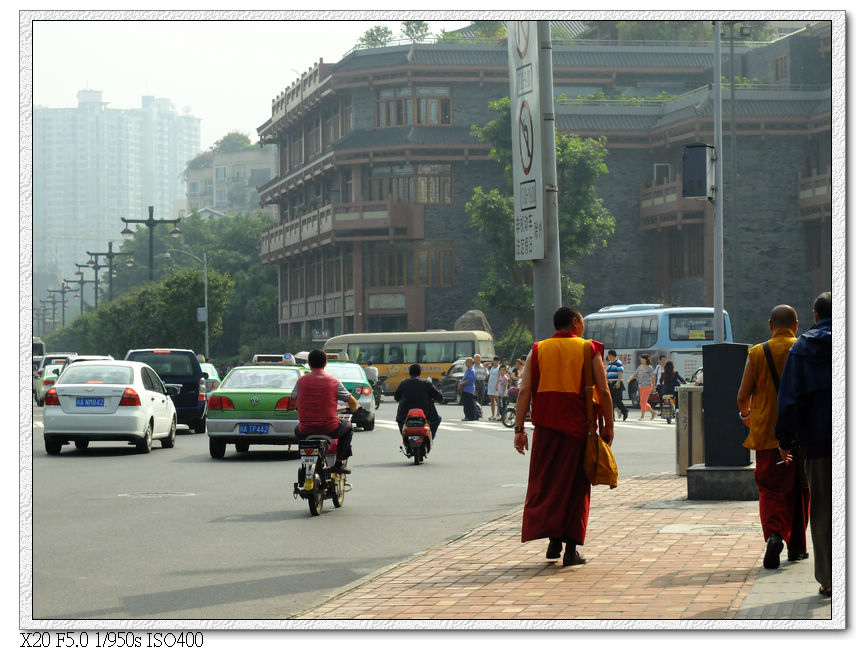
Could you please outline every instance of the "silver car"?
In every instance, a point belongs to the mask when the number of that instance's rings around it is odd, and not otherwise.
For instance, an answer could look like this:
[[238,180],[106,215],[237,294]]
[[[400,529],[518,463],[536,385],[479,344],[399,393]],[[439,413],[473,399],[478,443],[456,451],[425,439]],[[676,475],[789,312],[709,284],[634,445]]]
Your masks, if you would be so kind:
[[72,441],[78,449],[86,449],[91,441],[125,441],[136,446],[141,453],[150,453],[153,439],[159,439],[163,448],[174,447],[176,434],[176,411],[170,395],[178,389],[165,386],[153,369],[141,362],[113,360],[75,362],[65,369],[45,395],[43,420],[45,449],[50,456],[60,454],[63,445]]

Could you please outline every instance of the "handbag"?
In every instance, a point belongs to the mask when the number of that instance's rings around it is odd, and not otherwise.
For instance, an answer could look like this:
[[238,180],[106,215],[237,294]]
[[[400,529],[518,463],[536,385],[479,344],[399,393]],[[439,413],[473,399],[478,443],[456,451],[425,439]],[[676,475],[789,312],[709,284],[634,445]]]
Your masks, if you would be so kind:
[[584,456],[584,472],[591,485],[608,484],[611,489],[617,487],[618,469],[614,456],[609,445],[602,439],[597,430],[600,413],[596,414],[594,408],[596,393],[593,382],[591,362],[591,341],[586,341],[584,348],[584,375],[586,406],[586,413],[588,429],[586,448]]

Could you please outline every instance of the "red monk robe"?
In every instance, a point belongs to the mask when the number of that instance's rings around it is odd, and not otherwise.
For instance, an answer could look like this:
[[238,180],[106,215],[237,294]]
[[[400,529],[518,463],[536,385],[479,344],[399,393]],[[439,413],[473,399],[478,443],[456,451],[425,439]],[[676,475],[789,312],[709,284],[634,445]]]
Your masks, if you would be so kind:
[[[531,419],[534,429],[532,440],[528,486],[522,524],[522,542],[543,538],[570,538],[580,545],[584,544],[589,511],[591,486],[583,470],[587,433],[583,365],[583,339],[568,331],[557,331],[552,338],[534,344],[531,356],[532,399],[531,404]],[[592,340],[592,357],[603,354],[603,344]]]

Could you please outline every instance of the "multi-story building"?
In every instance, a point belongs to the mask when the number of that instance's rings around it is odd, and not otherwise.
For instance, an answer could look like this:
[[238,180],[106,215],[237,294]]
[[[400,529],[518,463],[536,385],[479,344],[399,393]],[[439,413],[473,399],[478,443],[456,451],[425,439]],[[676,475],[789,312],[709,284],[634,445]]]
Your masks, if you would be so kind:
[[[502,44],[445,43],[408,45],[352,51],[336,64],[320,61],[272,102],[271,116],[258,130],[261,141],[278,145],[279,174],[261,189],[262,203],[278,206],[280,223],[262,233],[261,262],[279,264],[280,332],[286,338],[360,331],[450,328],[460,314],[476,305],[486,249],[471,226],[465,208],[476,186],[504,188],[503,170],[488,158],[489,146],[478,141],[469,130],[494,118],[488,102],[508,95],[508,53]],[[607,138],[609,173],[599,180],[599,193],[616,220],[616,231],[605,249],[581,260],[562,260],[563,270],[586,287],[581,309],[588,313],[607,303],[661,301],[681,304],[712,305],[713,212],[710,204],[681,198],[681,155],[684,144],[713,143],[713,43],[637,45],[601,41],[566,44],[557,41],[552,54],[557,132]],[[723,92],[725,207],[725,293],[736,333],[761,324],[775,303],[788,302],[806,313],[815,293],[829,286],[829,260],[831,129],[829,24],[822,23],[769,43],[736,43],[732,61],[740,86]],[[730,51],[723,55],[724,76],[730,78]],[[769,253],[778,274],[764,274]],[[731,154],[733,117],[735,113],[735,154]],[[486,314],[496,328],[496,313]]]
[[144,96],[138,109],[110,109],[102,99],[102,91],[83,90],[78,93],[78,108],[56,108],[34,107],[33,116],[33,244],[34,294],[40,296],[76,271],[75,263],[87,262],[86,250],[104,251],[109,241],[120,243],[121,217],[146,218],[151,204],[158,219],[172,216],[174,200],[184,196],[182,174],[186,165],[200,150],[200,119],[188,114],[178,114],[170,100]]
[[174,216],[183,216],[197,212],[203,215],[215,213],[227,213],[238,214],[261,210],[261,199],[257,188],[272,179],[276,170],[276,153],[274,145],[267,145],[262,147],[256,146],[244,151],[224,152],[217,150],[198,155],[187,168],[184,176],[186,184],[186,199],[182,214]]

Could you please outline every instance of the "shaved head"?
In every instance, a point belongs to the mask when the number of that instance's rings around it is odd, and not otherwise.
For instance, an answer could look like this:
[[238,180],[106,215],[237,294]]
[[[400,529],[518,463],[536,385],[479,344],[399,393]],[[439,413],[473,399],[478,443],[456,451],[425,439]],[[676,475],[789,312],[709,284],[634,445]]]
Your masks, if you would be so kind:
[[798,325],[798,315],[794,308],[788,305],[777,305],[772,311],[770,317],[770,324],[777,328],[780,327],[793,329]]

